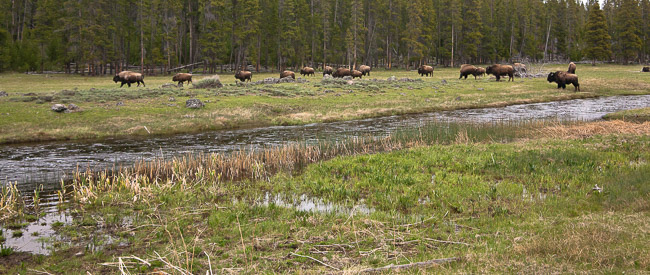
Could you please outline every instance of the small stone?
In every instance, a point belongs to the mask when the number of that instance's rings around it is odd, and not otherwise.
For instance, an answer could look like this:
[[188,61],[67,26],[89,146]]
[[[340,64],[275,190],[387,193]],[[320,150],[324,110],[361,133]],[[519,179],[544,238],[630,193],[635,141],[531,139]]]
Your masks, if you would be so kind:
[[344,75],[343,80],[349,81],[347,80],[352,80],[353,79],[352,76],[345,76]]
[[168,101],[173,102],[177,100],[173,97],[169,97]]
[[461,99],[461,97],[459,96],[455,98],[456,101],[460,101]]
[[329,79],[327,80],[332,79],[334,78],[330,75],[328,74],[327,74],[323,76],[324,81],[325,79]]
[[65,105],[61,104],[54,104],[51,108],[52,111],[61,113],[62,112],[66,111],[67,109],[67,107]]
[[444,85],[448,84],[448,82],[444,79],[440,82]]
[[513,241],[515,242],[518,242],[524,239],[522,238],[524,237],[517,237],[516,238],[515,237]]
[[195,109],[199,109],[204,107],[206,105],[198,99],[190,99],[186,101],[186,108]]
[[392,76],[388,78],[387,81],[389,82],[393,82],[397,80],[398,79],[394,76]]
[[69,111],[76,111],[80,110],[80,107],[75,104],[69,104],[67,108],[68,108]]
[[349,85],[353,85],[354,83],[354,81],[350,80],[348,80],[347,83]]
[[400,93],[401,96],[406,96],[406,93]]
[[336,91],[328,89],[323,91],[325,92],[323,93],[332,93]]
[[116,106],[124,106],[125,104],[121,101],[117,103]]
[[478,88],[478,91],[484,91],[484,88]]
[[0,97],[7,97],[8,95],[8,93],[4,91],[0,91]]

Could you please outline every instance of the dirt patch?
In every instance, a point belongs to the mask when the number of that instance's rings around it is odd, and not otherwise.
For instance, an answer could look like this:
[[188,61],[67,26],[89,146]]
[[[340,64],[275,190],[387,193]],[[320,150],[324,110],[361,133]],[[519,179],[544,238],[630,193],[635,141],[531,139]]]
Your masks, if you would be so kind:
[[5,270],[3,271],[4,268],[8,268],[16,266],[21,264],[22,263],[27,263],[31,261],[33,257],[33,255],[29,253],[21,252],[15,252],[10,255],[0,257],[0,264],[4,267],[0,267],[0,273],[5,272],[7,271]]

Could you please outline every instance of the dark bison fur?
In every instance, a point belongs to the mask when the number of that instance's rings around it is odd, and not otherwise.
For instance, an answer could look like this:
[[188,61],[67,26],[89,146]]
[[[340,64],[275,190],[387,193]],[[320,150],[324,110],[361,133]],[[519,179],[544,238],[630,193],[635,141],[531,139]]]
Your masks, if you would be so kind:
[[172,81],[174,82],[178,82],[179,86],[180,85],[185,82],[192,83],[192,74],[186,73],[178,73],[174,75]]
[[351,76],[351,70],[346,68],[339,68],[334,72],[333,71],[332,76],[336,78],[342,78],[346,76]]
[[421,76],[433,76],[433,74],[434,68],[430,66],[426,65],[423,65],[418,68],[418,74]]
[[461,67],[460,71],[460,75],[459,79],[461,79],[464,77],[466,80],[468,76],[471,75],[475,76],[475,80],[477,76],[477,70],[478,68],[472,65],[467,64],[463,64]]
[[364,77],[365,76],[367,75],[370,76],[371,68],[371,67],[366,65],[362,65],[359,67],[359,71],[361,71]]
[[326,66],[324,67],[323,76],[328,75],[332,75],[333,73],[333,68],[329,66]]
[[580,91],[580,86],[578,80],[578,76],[574,74],[572,74],[565,72],[559,71],[555,71],[557,72],[552,72],[548,75],[547,79],[549,83],[555,82],[558,85],[558,89],[563,88],[561,89],[566,89],[566,85],[569,84],[573,84],[575,88],[574,91]]
[[491,74],[495,76],[497,81],[500,81],[501,77],[502,76],[506,76],[506,74],[509,78],[508,81],[514,81],[514,69],[511,65],[507,65],[496,64],[491,66],[486,67],[486,74]]
[[295,79],[295,73],[292,71],[287,70],[283,71],[280,75],[280,78],[290,77],[294,79]]
[[234,77],[242,82],[248,81],[251,82],[252,80],[252,72],[248,71],[243,71],[239,70],[241,71],[237,71]]
[[567,72],[571,74],[575,74],[576,70],[576,66],[575,63],[571,62],[570,64],[569,62],[569,66]]
[[646,67],[648,66],[642,68],[642,72],[650,72],[650,67]]

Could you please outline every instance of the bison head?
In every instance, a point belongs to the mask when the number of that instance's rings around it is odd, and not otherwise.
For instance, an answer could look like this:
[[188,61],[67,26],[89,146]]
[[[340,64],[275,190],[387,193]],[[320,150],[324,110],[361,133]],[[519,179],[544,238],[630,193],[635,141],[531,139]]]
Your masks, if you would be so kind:
[[485,68],[487,74],[494,74],[493,71],[496,67],[496,65],[491,65],[493,66],[489,66]]
[[551,83],[556,81],[556,72],[552,72],[548,74],[547,80],[550,84]]
[[119,75],[115,75],[113,79],[114,82],[116,83],[122,80],[121,79],[119,76]]

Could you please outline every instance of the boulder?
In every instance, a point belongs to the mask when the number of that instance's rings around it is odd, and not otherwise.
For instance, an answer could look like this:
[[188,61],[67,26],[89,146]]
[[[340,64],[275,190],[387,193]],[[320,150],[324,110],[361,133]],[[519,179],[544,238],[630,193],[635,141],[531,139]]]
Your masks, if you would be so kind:
[[333,77],[329,74],[327,74],[323,76],[324,81],[326,79],[333,79]]
[[8,95],[8,93],[4,91],[0,91],[0,97],[7,97]]
[[190,99],[186,101],[186,108],[195,109],[199,109],[204,107],[206,105],[198,99]]
[[343,79],[344,80],[348,81],[349,80],[353,80],[353,77],[351,76],[344,76]]
[[73,103],[69,104],[67,108],[69,112],[70,111],[79,111],[80,109],[80,107],[75,104],[71,104]]
[[284,77],[279,80],[279,83],[293,83],[297,81],[291,77]]
[[394,76],[392,76],[387,79],[388,82],[392,82],[397,81],[397,78]]
[[52,111],[60,113],[66,111],[67,109],[67,107],[65,105],[61,104],[54,104],[51,108]]

